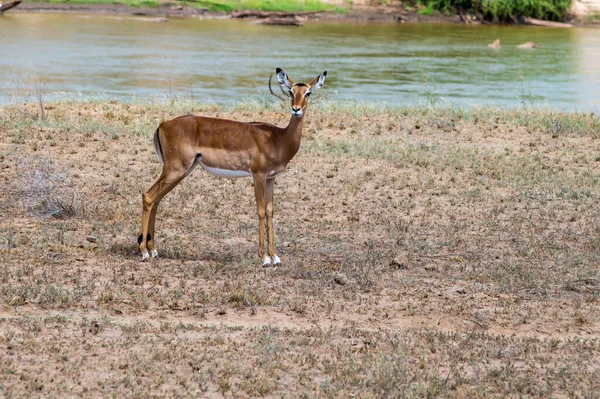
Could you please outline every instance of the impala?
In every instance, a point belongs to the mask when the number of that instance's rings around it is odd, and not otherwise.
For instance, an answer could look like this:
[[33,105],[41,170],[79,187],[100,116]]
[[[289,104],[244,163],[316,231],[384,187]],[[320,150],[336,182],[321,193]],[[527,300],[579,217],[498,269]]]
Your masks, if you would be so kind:
[[[308,98],[312,92],[322,87],[327,73],[323,73],[307,84],[293,82],[283,70],[277,67],[276,72],[281,89],[291,97],[291,118],[287,127],[281,128],[267,123],[257,122],[246,123],[229,120],[189,115],[184,115],[160,124],[154,135],[154,145],[159,158],[163,164],[162,172],[156,181],[142,194],[142,229],[138,241],[143,260],[159,256],[155,247],[154,225],[158,206],[162,198],[192,172],[195,166],[199,164],[204,170],[216,176],[233,178],[246,177],[253,177],[259,224],[259,255],[264,265],[279,264],[280,260],[274,249],[273,214],[273,193],[275,177],[286,170],[286,166],[298,151],[302,135],[303,119],[308,103]],[[267,223],[268,249],[266,255],[264,246],[265,236],[265,218]]]

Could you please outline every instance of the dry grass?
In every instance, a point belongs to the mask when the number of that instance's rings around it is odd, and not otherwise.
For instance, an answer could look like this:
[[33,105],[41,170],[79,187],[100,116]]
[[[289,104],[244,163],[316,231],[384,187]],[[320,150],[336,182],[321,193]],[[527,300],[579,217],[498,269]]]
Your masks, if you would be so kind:
[[55,161],[41,154],[36,157],[25,157],[19,160],[15,174],[7,188],[6,195],[13,199],[4,205],[14,209],[25,208],[33,215],[41,217],[51,217],[62,219],[77,216],[78,194],[69,177]]
[[[150,137],[159,121],[190,111],[218,117],[286,124],[288,116],[268,101],[250,102],[228,108],[177,101],[167,106],[153,103],[141,104],[60,102],[45,105],[45,121],[34,118],[37,105],[0,108],[0,349],[0,396],[98,396],[361,397],[595,397],[600,390],[600,294],[598,201],[600,194],[600,119],[595,115],[532,109],[517,110],[323,105],[310,109],[300,152],[276,183],[276,236],[283,267],[263,270],[256,256],[257,219],[250,180],[217,179],[197,170],[163,201],[157,219],[158,261],[140,264],[136,246],[142,193],[161,170]],[[42,218],[25,199],[33,197],[38,205],[54,197],[67,202],[76,193],[72,218]],[[48,188],[51,179],[35,179],[31,176],[59,176],[63,193]]]

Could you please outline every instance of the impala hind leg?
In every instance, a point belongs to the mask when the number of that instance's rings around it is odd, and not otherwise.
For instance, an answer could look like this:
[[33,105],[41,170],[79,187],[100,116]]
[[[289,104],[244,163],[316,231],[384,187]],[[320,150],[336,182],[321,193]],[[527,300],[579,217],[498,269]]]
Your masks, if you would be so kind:
[[274,240],[273,219],[274,211],[273,196],[275,178],[267,179],[266,186],[266,216],[267,224],[268,246],[268,255],[273,265],[277,265],[281,263],[280,258],[276,255],[274,247]]
[[[155,223],[157,211],[160,202],[165,195],[173,188],[184,178],[188,176],[194,169],[197,163],[195,162],[186,170],[182,178],[176,181],[173,186],[157,198],[150,212],[149,220],[148,225],[148,238],[146,244],[152,258],[158,258],[158,253],[156,249],[154,244],[155,238]],[[179,173],[172,173],[172,175],[177,176]]]
[[173,171],[167,172],[163,170],[162,174],[142,196],[142,230],[138,240],[140,252],[142,253],[142,262],[150,257],[148,250],[152,252],[153,257],[159,256],[154,247],[154,223],[159,201],[169,192],[187,175],[185,169],[182,171]]

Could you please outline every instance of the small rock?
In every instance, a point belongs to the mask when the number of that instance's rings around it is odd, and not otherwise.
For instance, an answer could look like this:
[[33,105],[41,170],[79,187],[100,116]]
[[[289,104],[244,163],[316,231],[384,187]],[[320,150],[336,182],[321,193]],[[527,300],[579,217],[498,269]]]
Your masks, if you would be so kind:
[[95,236],[91,235],[86,237],[86,240],[91,243],[95,243],[97,240],[97,238]]
[[338,284],[341,285],[347,285],[349,282],[347,276],[341,273],[336,273],[333,278],[333,281]]
[[409,258],[408,253],[404,252],[403,252],[399,254],[390,262],[390,266],[397,269],[402,270],[406,270],[410,268]]
[[92,322],[91,320],[90,326],[88,330],[90,332],[94,335],[96,335],[101,331],[103,330],[103,325],[99,322],[95,320],[93,320]]
[[462,295],[465,295],[467,292],[467,290],[463,287],[454,286],[447,289],[446,291],[450,293],[454,293]]
[[427,271],[438,271],[439,268],[437,264],[434,263],[430,263],[426,265],[425,264],[424,269]]

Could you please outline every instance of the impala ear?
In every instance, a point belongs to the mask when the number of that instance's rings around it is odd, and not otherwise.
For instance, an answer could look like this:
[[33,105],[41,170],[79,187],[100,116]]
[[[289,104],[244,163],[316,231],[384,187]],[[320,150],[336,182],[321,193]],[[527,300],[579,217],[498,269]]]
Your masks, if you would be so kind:
[[276,68],[277,77],[278,81],[282,88],[285,89],[290,90],[293,85],[293,83],[289,78],[285,72],[280,68]]
[[311,86],[311,90],[316,90],[320,89],[323,85],[326,77],[327,75],[327,71],[324,72],[308,84]]

